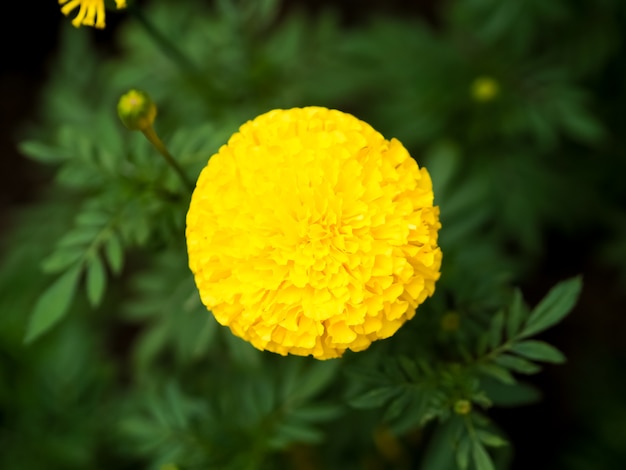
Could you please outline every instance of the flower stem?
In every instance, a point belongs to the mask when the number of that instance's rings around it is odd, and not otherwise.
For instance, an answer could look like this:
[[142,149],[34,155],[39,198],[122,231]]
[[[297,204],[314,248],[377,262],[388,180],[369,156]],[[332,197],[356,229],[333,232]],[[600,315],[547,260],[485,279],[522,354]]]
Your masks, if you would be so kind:
[[166,161],[178,175],[190,192],[193,192],[194,186],[185,174],[181,167],[169,152],[164,144],[155,132],[153,127],[151,126],[141,130],[144,135],[156,149],[165,159]]

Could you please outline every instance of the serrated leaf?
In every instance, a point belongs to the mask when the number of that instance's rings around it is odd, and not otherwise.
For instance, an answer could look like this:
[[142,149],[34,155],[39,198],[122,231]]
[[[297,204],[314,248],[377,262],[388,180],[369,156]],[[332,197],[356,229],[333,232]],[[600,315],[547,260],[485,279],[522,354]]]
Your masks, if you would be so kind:
[[504,312],[500,311],[492,318],[489,333],[489,345],[491,349],[495,349],[502,341],[504,320]]
[[456,451],[456,459],[457,465],[460,470],[466,470],[469,464],[470,449],[471,441],[467,436],[463,436],[459,442]]
[[472,454],[474,463],[477,470],[495,470],[493,463],[489,455],[483,446],[477,439],[472,442]]
[[495,363],[501,366],[519,373],[528,374],[533,374],[539,372],[541,369],[541,367],[531,362],[521,358],[507,354],[503,354],[495,358]]
[[87,262],[86,273],[86,290],[88,299],[93,308],[100,304],[106,285],[106,272],[102,262],[98,256],[94,256]]
[[528,311],[525,305],[521,291],[517,288],[514,292],[513,300],[510,305],[506,322],[507,337],[511,339],[516,336],[528,313]]
[[494,447],[500,447],[508,445],[508,442],[504,439],[497,435],[483,430],[477,430],[476,434],[478,438],[485,446]]
[[532,340],[528,340],[513,344],[511,351],[532,360],[554,363],[563,363],[566,359],[564,355],[556,348],[549,344],[542,341]]
[[535,308],[532,312],[528,321],[522,332],[521,337],[527,337],[540,332],[554,325],[560,321],[571,311],[578,299],[582,286],[582,280],[580,276],[562,282],[553,287],[539,304]]
[[115,274],[119,274],[121,271],[123,266],[124,254],[123,248],[119,237],[116,233],[112,233],[104,245],[104,253],[106,257],[108,263],[111,269]]
[[80,265],[76,265],[67,271],[56,280],[41,296],[36,303],[30,318],[25,338],[25,343],[30,343],[57,323],[66,314],[73,299],[80,274],[82,270]]

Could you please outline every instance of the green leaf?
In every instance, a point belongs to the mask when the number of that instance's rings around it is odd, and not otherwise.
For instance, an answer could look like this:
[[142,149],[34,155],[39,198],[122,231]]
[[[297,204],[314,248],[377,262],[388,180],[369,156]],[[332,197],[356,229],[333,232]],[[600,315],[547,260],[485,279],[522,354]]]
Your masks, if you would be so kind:
[[86,273],[86,290],[88,299],[93,308],[94,307],[98,306],[101,301],[106,285],[106,273],[102,262],[98,256],[94,256],[88,261]]
[[460,159],[459,156],[459,150],[454,143],[447,141],[441,141],[432,146],[427,152],[425,159],[427,162],[427,167],[432,178],[433,185],[439,198],[444,199],[448,188],[458,168]]
[[476,434],[478,438],[485,446],[494,447],[500,447],[508,445],[507,441],[499,436],[489,432],[482,430],[477,430]]
[[538,372],[541,370],[540,366],[521,358],[507,354],[503,354],[495,358],[495,363],[501,366],[519,373],[529,374],[533,374]]
[[472,454],[474,463],[477,470],[495,470],[495,468],[491,459],[491,458],[484,448],[480,441],[474,440],[472,443]]
[[393,387],[382,387],[370,390],[369,390],[363,394],[350,399],[349,401],[350,405],[356,408],[375,408],[381,406],[390,399],[398,394],[398,389]]
[[512,346],[511,351],[532,360],[554,363],[562,363],[566,361],[565,356],[557,349],[549,344],[542,341],[532,340],[528,340],[517,343]]
[[516,383],[515,379],[507,369],[494,364],[478,364],[477,369],[483,374],[493,378],[504,384],[512,385]]
[[330,383],[338,371],[339,361],[326,361],[313,363],[312,364],[309,368],[305,369],[299,382],[298,387],[294,395],[295,398],[302,400],[308,399],[320,392]]
[[95,226],[100,228],[104,226],[109,223],[110,217],[106,213],[95,211],[93,209],[80,213],[76,218],[76,224],[84,226]]
[[409,390],[398,387],[393,388],[400,393],[396,396],[385,411],[384,416],[384,420],[391,422],[401,417],[414,400],[413,395]]
[[493,318],[491,322],[489,333],[489,345],[491,349],[495,349],[502,341],[503,328],[504,322],[504,312],[500,310]]
[[[431,395],[426,391],[417,391],[412,393],[407,391],[405,394],[407,397],[406,403],[400,408],[396,418],[392,420],[392,429],[399,435],[404,434],[411,429],[422,426],[429,418],[433,416],[431,406]],[[396,400],[393,405],[400,400]]]
[[62,161],[66,158],[64,151],[58,148],[34,141],[26,141],[20,143],[19,146],[20,151],[25,155],[43,163],[54,163]]
[[285,422],[278,425],[276,429],[277,438],[282,441],[292,442],[317,443],[323,439],[324,434],[320,431],[304,423],[292,422]]
[[60,250],[57,250],[43,260],[41,266],[42,270],[46,273],[56,273],[64,270],[81,259],[84,254],[84,249],[80,247],[73,247]]
[[422,378],[423,374],[421,374],[418,365],[412,360],[405,356],[401,356],[397,359],[400,366],[407,376],[408,379],[414,382],[418,382]]
[[507,336],[510,339],[514,338],[518,333],[528,313],[528,309],[524,303],[521,291],[517,288],[514,292],[513,299],[509,308],[506,324]]
[[67,312],[74,296],[82,266],[80,265],[75,265],[58,278],[41,296],[38,300],[31,315],[25,338],[25,343],[30,343],[57,323]]
[[571,310],[574,306],[579,296],[582,286],[582,281],[580,276],[564,281],[553,287],[533,311],[527,323],[520,336],[527,337],[542,331],[554,325],[563,319]]
[[503,383],[495,379],[490,378],[486,378],[481,381],[481,388],[490,399],[494,406],[503,407],[513,407],[522,406],[538,402],[541,398],[541,394],[538,389],[526,383],[518,382],[512,385]]
[[339,406],[327,404],[313,404],[300,408],[298,408],[290,412],[290,416],[295,419],[307,422],[321,422],[334,419],[341,415],[343,411]]
[[111,269],[115,274],[119,274],[123,266],[124,251],[119,237],[116,233],[112,233],[110,237],[107,240],[104,246],[104,253],[107,259],[107,261]]
[[483,334],[478,338],[477,347],[477,354],[478,356],[482,356],[486,354],[488,349],[489,341],[490,339],[488,334]]
[[91,227],[81,227],[77,229],[68,233],[61,238],[58,243],[58,247],[63,247],[80,246],[85,245],[92,242],[97,236],[99,232],[99,229]]
[[463,436],[460,441],[457,447],[456,455],[456,459],[457,465],[460,470],[466,470],[468,466],[469,462],[470,448],[471,441],[468,436]]

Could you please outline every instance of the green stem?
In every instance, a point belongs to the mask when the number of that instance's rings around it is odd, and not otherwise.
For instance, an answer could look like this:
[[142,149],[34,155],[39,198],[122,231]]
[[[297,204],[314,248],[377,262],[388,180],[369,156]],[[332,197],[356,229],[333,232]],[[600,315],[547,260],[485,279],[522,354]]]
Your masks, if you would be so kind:
[[185,174],[181,167],[168,151],[166,147],[156,133],[153,127],[151,126],[141,130],[145,136],[156,149],[165,159],[167,163],[171,166],[181,179],[190,192],[193,192],[194,186]]

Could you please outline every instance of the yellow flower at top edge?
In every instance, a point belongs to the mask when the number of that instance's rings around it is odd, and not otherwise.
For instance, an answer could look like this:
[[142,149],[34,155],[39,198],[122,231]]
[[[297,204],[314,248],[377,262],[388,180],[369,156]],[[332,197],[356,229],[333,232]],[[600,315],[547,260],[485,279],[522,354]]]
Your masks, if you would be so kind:
[[316,107],[272,110],[244,124],[210,160],[200,175],[188,209],[186,233],[189,261],[202,300],[218,321],[259,349],[281,354],[312,355],[318,359],[339,358],[346,350],[363,351],[375,340],[389,337],[414,316],[416,308],[434,292],[442,255],[437,243],[440,210],[434,206],[431,179],[425,168],[420,168],[397,139],[387,140],[368,124],[347,113]]
[[[102,30],[105,26],[105,9],[104,0],[59,0],[59,4],[64,6],[60,9],[64,15],[67,16],[78,7],[79,9],[78,13],[71,23],[77,28],[83,25],[93,26]],[[117,9],[121,9],[126,7],[126,0],[115,0]]]

